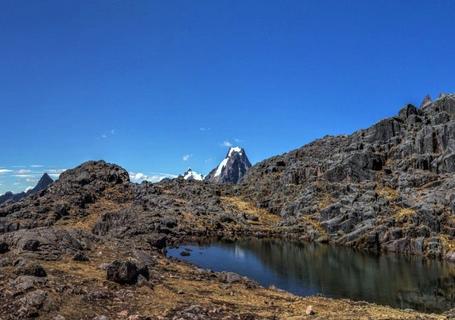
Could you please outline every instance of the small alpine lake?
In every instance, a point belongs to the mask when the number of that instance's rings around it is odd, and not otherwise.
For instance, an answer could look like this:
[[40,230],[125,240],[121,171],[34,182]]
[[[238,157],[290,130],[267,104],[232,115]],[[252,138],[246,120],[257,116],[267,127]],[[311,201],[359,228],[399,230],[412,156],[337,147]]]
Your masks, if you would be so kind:
[[425,312],[442,312],[455,307],[455,264],[418,257],[409,257],[393,255],[377,255],[356,251],[349,248],[309,243],[292,242],[283,240],[257,239],[243,239],[234,241],[216,241],[208,243],[183,245],[177,248],[168,248],[167,255],[186,261],[205,269],[234,272],[254,280],[265,287],[273,286],[301,296],[321,294],[328,297],[361,300],[404,309],[409,308]]

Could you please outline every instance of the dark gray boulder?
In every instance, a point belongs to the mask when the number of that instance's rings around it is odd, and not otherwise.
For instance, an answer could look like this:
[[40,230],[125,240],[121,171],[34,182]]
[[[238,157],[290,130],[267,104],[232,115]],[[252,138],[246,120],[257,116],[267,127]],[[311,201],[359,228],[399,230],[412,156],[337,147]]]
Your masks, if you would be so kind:
[[148,268],[139,268],[136,263],[130,260],[123,261],[119,260],[116,260],[109,265],[106,270],[107,274],[107,279],[111,281],[116,282],[120,284],[137,284],[138,276],[141,275],[148,279],[149,277]]

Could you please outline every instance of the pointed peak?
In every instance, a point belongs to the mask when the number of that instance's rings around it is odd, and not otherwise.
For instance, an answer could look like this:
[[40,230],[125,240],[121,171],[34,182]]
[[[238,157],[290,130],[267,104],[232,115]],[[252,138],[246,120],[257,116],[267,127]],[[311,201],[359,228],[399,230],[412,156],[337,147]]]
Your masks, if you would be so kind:
[[237,146],[235,147],[230,147],[227,154],[217,167],[213,169],[205,179],[207,181],[218,183],[238,183],[243,176],[246,172],[251,166],[245,151],[242,147]]
[[53,180],[49,175],[48,173],[44,173],[40,179],[41,180],[46,180],[54,182],[53,181]]
[[428,93],[423,99],[421,103],[420,108],[425,108],[427,106],[432,103],[432,99],[430,95]]
[[44,173],[42,177],[40,179],[35,187],[28,191],[35,192],[37,192],[42,190],[46,188],[52,183],[55,181],[46,173]]

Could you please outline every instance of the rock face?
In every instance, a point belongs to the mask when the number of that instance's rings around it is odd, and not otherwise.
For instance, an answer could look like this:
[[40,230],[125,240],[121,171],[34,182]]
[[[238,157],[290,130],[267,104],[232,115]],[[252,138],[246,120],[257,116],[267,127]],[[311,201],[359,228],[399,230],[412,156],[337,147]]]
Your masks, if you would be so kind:
[[179,177],[183,178],[184,180],[193,181],[200,181],[204,180],[204,176],[201,174],[195,171],[193,171],[190,167],[184,174]]
[[228,152],[224,160],[214,169],[208,174],[204,181],[215,183],[226,184],[237,184],[242,178],[246,174],[247,170],[252,166],[248,158],[244,149],[239,147],[231,147]]
[[26,197],[27,196],[34,194],[45,189],[51,184],[53,183],[53,179],[46,173],[44,173],[37,184],[33,189],[26,191],[28,192],[23,192],[15,194],[11,192],[8,192],[3,195],[0,196],[0,205],[6,202],[7,201],[16,202]]
[[46,173],[44,173],[42,177],[40,179],[37,184],[31,191],[33,193],[35,193],[45,189],[51,184],[54,182],[52,178]]
[[421,108],[408,104],[401,109],[397,116],[383,120],[369,128],[348,135],[338,136],[328,136],[285,154],[264,161],[249,170],[245,177],[242,192],[259,206],[284,217],[282,224],[299,231],[302,238],[310,240],[324,239],[331,242],[375,250],[426,255],[436,257],[450,256],[455,236],[455,95],[445,95],[432,102],[429,98],[425,98]]

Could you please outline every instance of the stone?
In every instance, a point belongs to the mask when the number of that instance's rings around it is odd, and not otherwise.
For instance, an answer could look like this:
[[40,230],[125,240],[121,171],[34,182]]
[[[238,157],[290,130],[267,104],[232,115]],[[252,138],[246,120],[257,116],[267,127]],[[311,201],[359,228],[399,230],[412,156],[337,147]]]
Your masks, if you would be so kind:
[[38,250],[40,245],[40,241],[39,240],[31,239],[29,240],[27,240],[22,247],[22,250],[29,251],[36,251]]
[[455,262],[455,251],[451,251],[447,253],[445,257],[447,261],[454,262]]
[[42,277],[31,276],[25,275],[21,275],[12,281],[12,285],[16,291],[22,293],[30,290],[35,288],[37,284],[41,284],[45,282]]
[[151,236],[150,237],[148,240],[149,243],[152,248],[158,249],[162,249],[166,247],[167,240],[167,236],[164,234],[155,234]]
[[74,262],[75,261],[84,262],[89,261],[89,259],[86,254],[82,252],[80,252],[76,253],[73,257]]
[[9,251],[9,246],[8,244],[4,242],[0,242],[0,254],[3,254]]
[[20,303],[24,306],[29,310],[37,309],[38,310],[42,308],[46,302],[48,298],[48,294],[45,291],[41,290],[36,290],[28,293],[23,297],[20,299]]
[[26,261],[26,262],[18,264],[16,267],[16,273],[20,275],[26,275],[38,277],[46,277],[47,275],[46,271],[44,269],[40,264],[32,262]]
[[107,279],[111,281],[116,282],[120,284],[136,284],[140,274],[147,278],[149,274],[145,274],[144,275],[145,271],[141,271],[134,262],[130,261],[124,261],[116,260],[109,265],[106,270],[107,274]]
[[239,282],[243,280],[242,276],[232,272],[221,272],[218,274],[218,278],[225,283],[229,283],[228,284]]
[[185,250],[183,251],[181,251],[180,254],[182,256],[190,256],[190,252],[189,252]]
[[140,286],[145,286],[149,285],[148,279],[146,278],[141,274],[139,274],[137,280],[137,285]]
[[314,315],[315,313],[315,311],[314,311],[312,306],[310,305],[306,308],[305,313],[307,315]]

